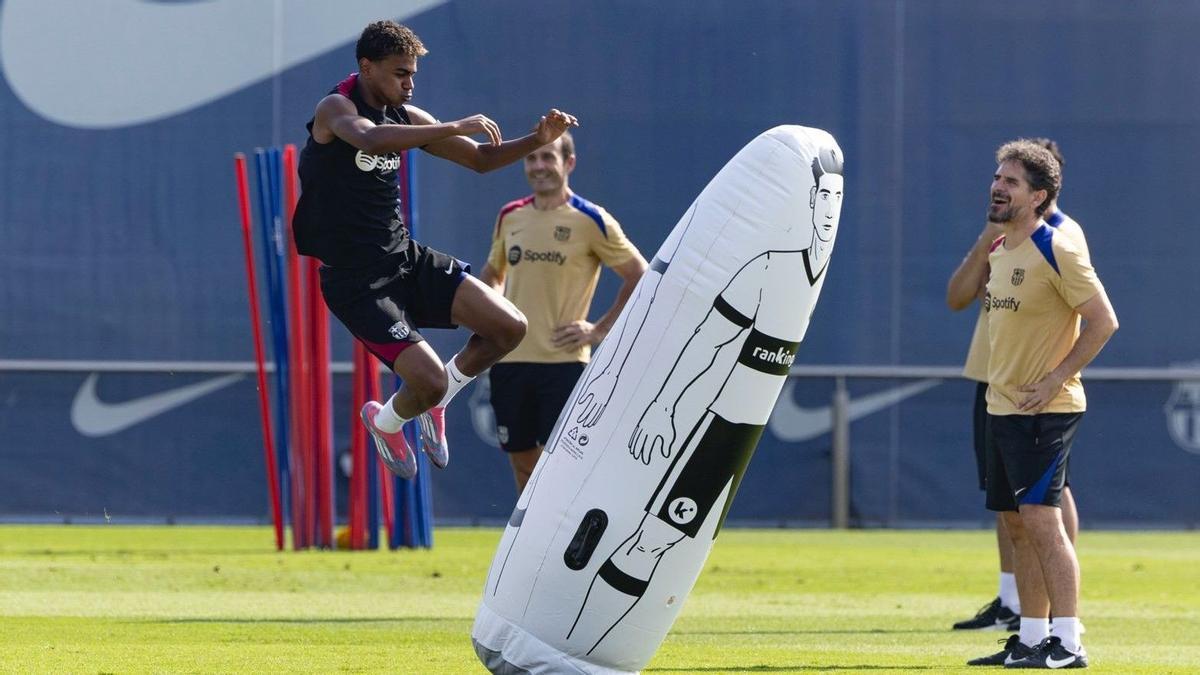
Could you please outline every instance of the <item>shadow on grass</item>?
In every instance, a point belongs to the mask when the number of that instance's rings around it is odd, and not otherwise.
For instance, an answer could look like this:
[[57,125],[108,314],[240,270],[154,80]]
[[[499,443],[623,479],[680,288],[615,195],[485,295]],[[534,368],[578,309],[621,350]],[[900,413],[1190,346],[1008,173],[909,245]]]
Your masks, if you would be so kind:
[[746,668],[648,668],[642,673],[826,673],[831,670],[944,670],[940,665],[746,665]]
[[419,622],[442,623],[470,623],[474,618],[432,617],[352,617],[330,618],[231,618],[200,617],[196,618],[131,620],[123,623],[146,625],[151,624],[295,624],[299,625],[312,624],[397,623],[415,623]]
[[709,630],[687,631],[682,630],[672,631],[671,635],[816,635],[872,635],[895,634],[945,634],[947,630],[933,629],[856,629],[834,630],[819,629],[807,630],[747,630]]

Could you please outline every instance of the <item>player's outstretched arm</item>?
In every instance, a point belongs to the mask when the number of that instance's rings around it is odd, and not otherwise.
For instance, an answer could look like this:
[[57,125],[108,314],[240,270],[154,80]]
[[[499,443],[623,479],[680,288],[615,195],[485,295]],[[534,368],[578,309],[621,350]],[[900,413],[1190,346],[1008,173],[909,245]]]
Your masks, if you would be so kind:
[[313,130],[314,140],[323,143],[330,142],[336,137],[365,152],[372,154],[399,152],[465,134],[485,134],[499,143],[500,134],[498,126],[486,117],[479,115],[448,123],[436,123],[416,125],[376,125],[370,120],[359,115],[353,103],[344,97],[336,94],[328,96],[319,103],[316,112]]
[[[552,142],[572,126],[579,126],[575,116],[553,109],[539,120],[532,133],[516,140],[503,141],[498,130],[494,136],[489,134],[489,143],[480,144],[465,134],[449,137],[423,146],[424,150],[436,156],[449,160],[478,172],[483,173],[506,166],[521,159],[538,148]],[[437,125],[438,121],[426,112],[412,106],[406,106],[415,125]]]

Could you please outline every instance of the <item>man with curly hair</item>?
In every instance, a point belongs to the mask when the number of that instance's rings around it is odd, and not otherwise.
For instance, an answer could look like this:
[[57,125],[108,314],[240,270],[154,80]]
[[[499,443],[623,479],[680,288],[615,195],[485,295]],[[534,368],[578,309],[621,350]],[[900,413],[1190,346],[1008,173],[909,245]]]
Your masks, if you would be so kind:
[[967,662],[971,665],[1002,665],[1019,668],[1087,667],[1089,661],[1081,643],[1078,614],[1079,568],[1074,548],[1064,528],[1060,505],[1071,447],[1087,403],[1078,373],[1096,357],[1118,326],[1116,315],[1090,261],[1086,246],[1049,226],[1042,217],[1061,189],[1061,167],[1048,149],[1024,139],[1004,144],[997,152],[998,167],[993,179],[987,220],[1000,225],[1001,235],[991,244],[987,262],[989,271],[983,303],[987,316],[989,349],[986,402],[992,442],[987,449],[986,489],[988,509],[1002,513],[1003,525],[1014,545],[1016,579],[1021,608],[1020,633],[1009,638],[1000,653]]
[[[991,244],[1003,233],[998,223],[988,222],[952,276],[947,287],[946,303],[954,312],[966,309],[979,300],[979,309],[963,372],[964,377],[976,382],[973,410],[973,437],[979,489],[986,490],[986,454],[993,437],[987,423],[987,371],[989,355],[987,316],[982,304],[988,273],[987,259]],[[1020,618],[1020,603],[1014,571],[1014,557],[1012,541],[1004,527],[1002,515],[997,512],[995,520],[999,566],[998,595],[970,618],[954,623],[955,630],[1018,630]],[[1043,220],[1058,232],[1074,240],[1086,251],[1086,242],[1080,224],[1060,209],[1056,197],[1043,213]],[[1061,498],[1062,515],[1068,538],[1075,543],[1079,525],[1078,515],[1070,484],[1069,466]],[[1065,169],[1065,161],[1059,145],[1050,138],[1036,138],[1031,140],[1049,151],[1058,163],[1061,170]]]
[[[403,385],[385,403],[368,402],[360,414],[389,470],[407,479],[416,473],[416,459],[400,428],[408,421],[419,416],[423,445],[435,466],[444,467],[448,461],[443,409],[461,388],[520,343],[526,331],[526,318],[504,297],[469,275],[469,265],[412,240],[402,218],[398,177],[403,151],[415,148],[481,173],[503,167],[554,141],[577,122],[573,116],[553,108],[538,120],[531,134],[505,142],[497,123],[482,114],[444,123],[411,103],[419,59],[429,52],[411,29],[388,20],[367,25],[355,47],[359,71],[339,83],[317,104],[299,166],[302,190],[293,225],[298,252],[321,259],[321,290],[328,307],[359,341],[403,379]],[[444,365],[417,330],[425,327],[452,328],[461,323],[473,332],[463,349]],[[474,134],[486,136],[484,144],[471,139]]]

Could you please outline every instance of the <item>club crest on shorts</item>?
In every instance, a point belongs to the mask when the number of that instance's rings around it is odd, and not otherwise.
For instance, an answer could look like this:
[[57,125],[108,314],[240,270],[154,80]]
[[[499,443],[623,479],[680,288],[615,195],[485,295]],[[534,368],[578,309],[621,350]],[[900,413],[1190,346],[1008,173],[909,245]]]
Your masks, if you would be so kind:
[[1022,284],[1024,280],[1025,276],[1025,270],[1021,268],[1014,268],[1011,279],[1011,284],[1014,286],[1018,286]]
[[397,340],[405,340],[411,333],[411,329],[404,320],[398,321],[389,328],[390,335]]
[[564,242],[570,239],[571,233],[571,228],[566,226],[556,226],[554,232],[554,237],[557,241]]

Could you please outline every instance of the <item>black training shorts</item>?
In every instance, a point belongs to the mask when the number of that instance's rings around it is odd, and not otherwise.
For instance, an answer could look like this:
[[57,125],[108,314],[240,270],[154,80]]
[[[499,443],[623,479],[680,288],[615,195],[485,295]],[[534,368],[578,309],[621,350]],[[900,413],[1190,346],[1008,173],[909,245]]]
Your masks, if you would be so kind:
[[990,428],[994,439],[993,450],[988,453],[986,502],[987,508],[994,511],[1017,511],[1020,504],[1060,505],[1071,447],[1083,413],[1045,413],[1034,415],[989,415]]
[[986,490],[987,462],[989,447],[993,442],[988,419],[986,396],[988,385],[984,382],[978,382],[976,390],[973,413],[973,428],[974,444],[979,490]]
[[320,268],[322,293],[329,309],[372,353],[390,368],[402,350],[423,339],[417,328],[456,328],[451,318],[451,309],[457,288],[470,270],[470,266],[448,255],[408,239],[402,248],[362,268],[347,269],[324,266]]
[[495,414],[498,437],[502,448],[508,452],[518,452],[532,449],[546,444],[560,413],[569,400],[572,390],[587,364],[579,362],[547,363],[512,362],[494,364],[489,371],[491,402]]

